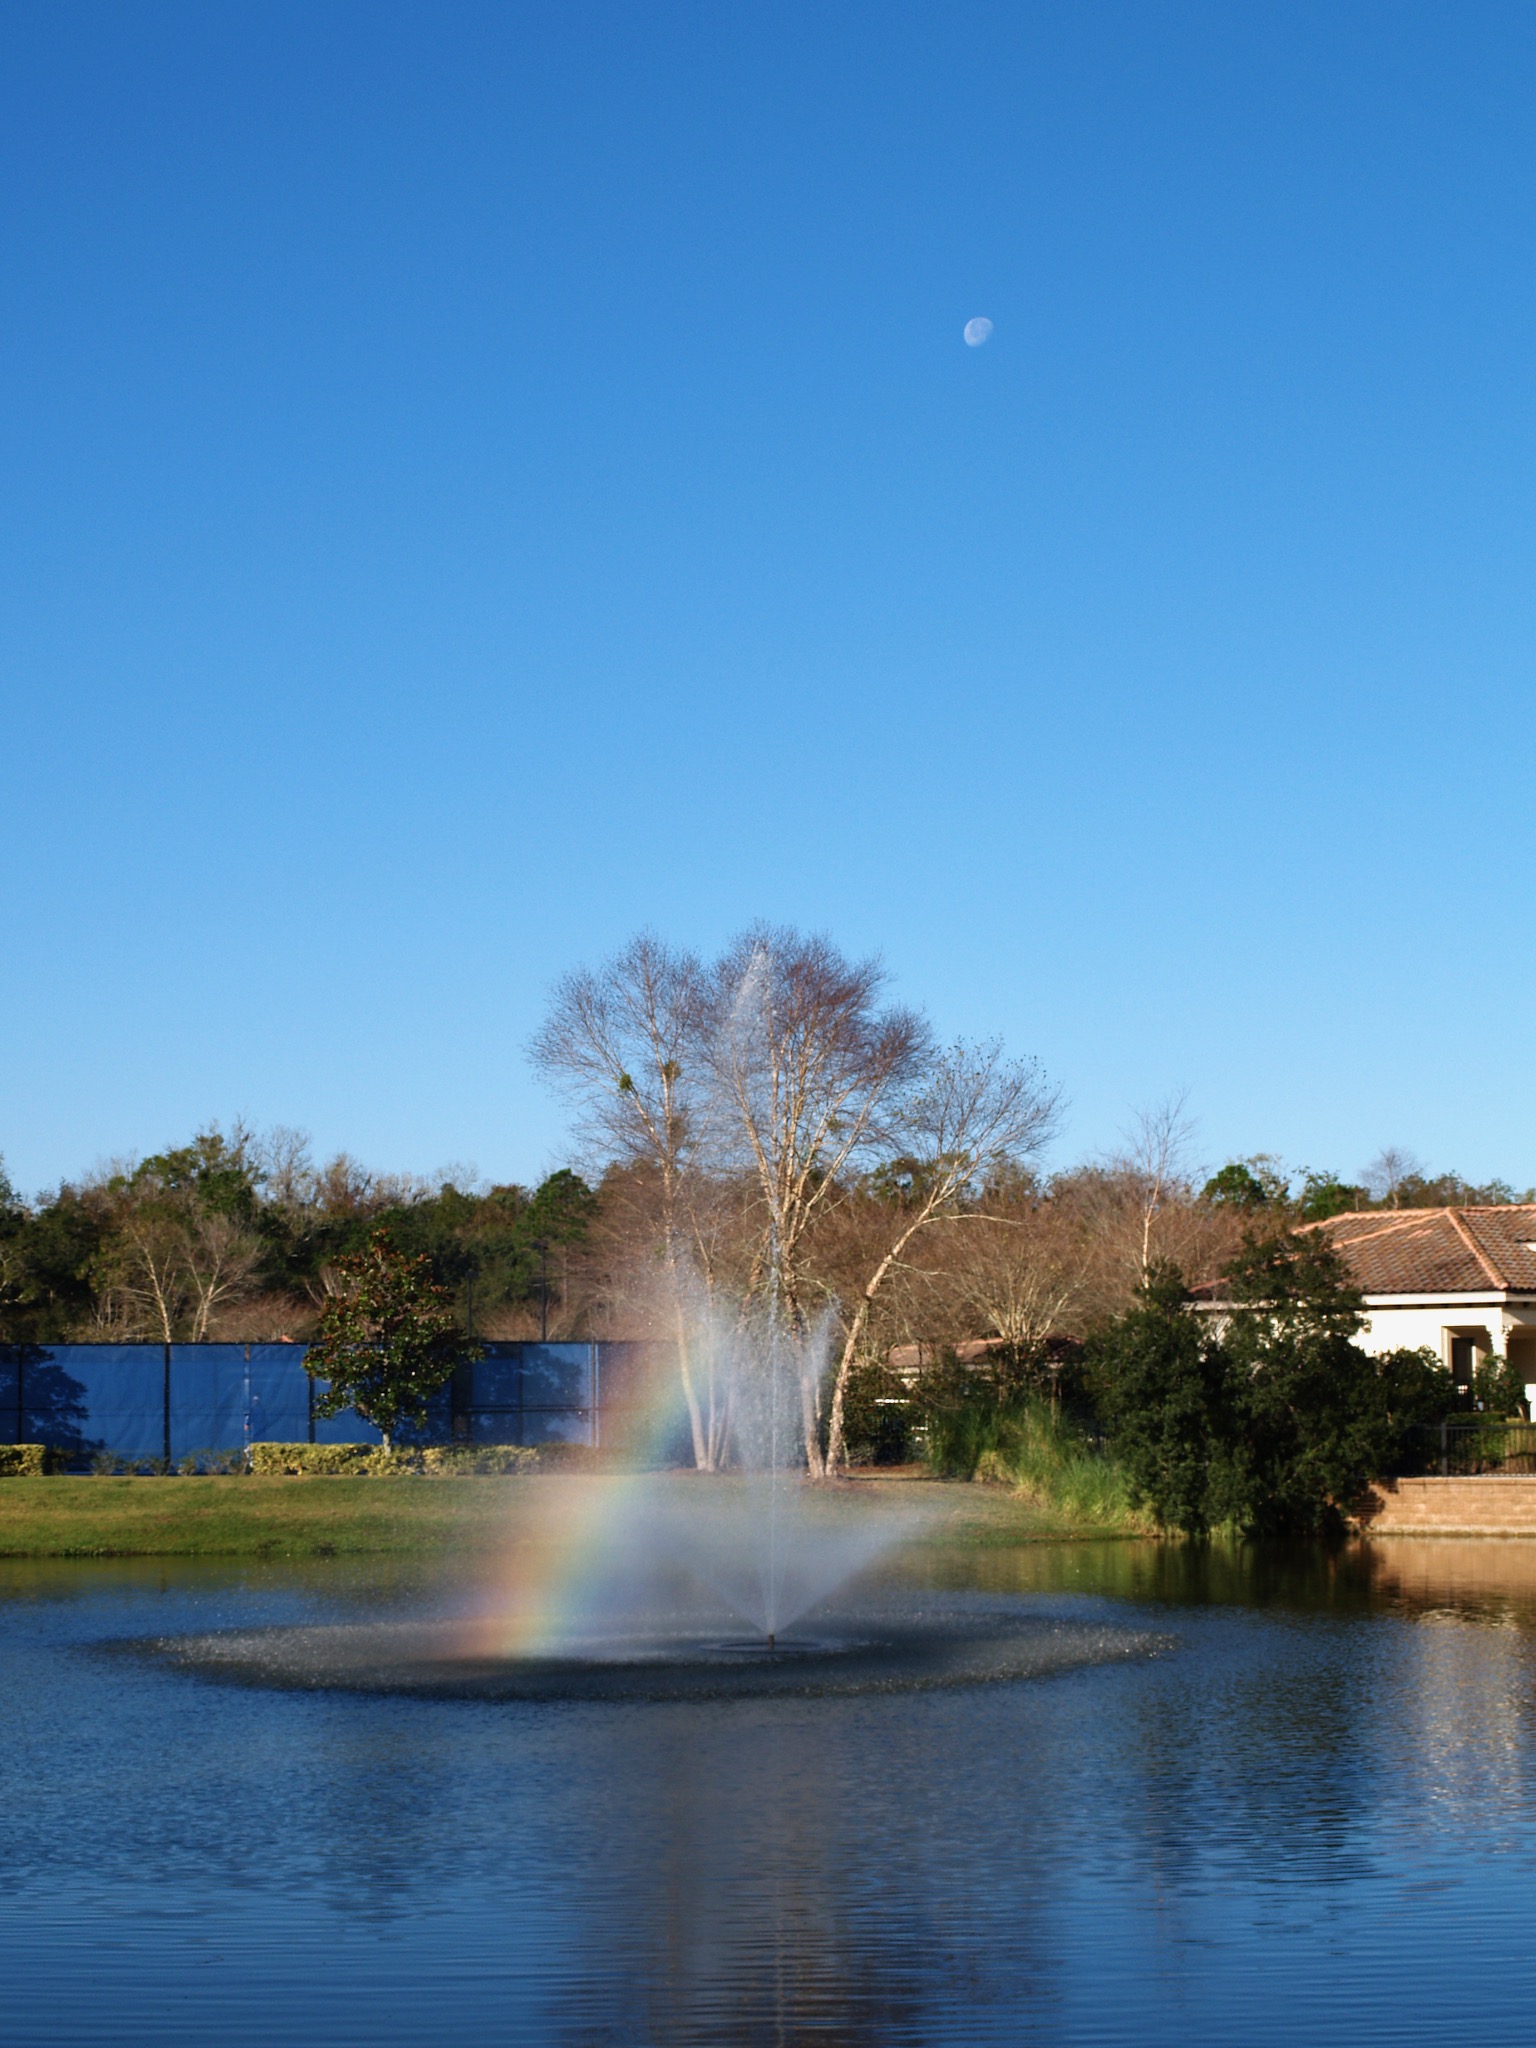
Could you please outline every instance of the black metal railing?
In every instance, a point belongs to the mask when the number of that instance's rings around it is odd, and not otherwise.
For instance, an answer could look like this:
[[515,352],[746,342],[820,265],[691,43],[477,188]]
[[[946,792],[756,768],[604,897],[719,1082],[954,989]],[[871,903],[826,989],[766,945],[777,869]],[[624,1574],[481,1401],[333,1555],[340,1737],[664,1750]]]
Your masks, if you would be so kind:
[[1475,1476],[1536,1476],[1536,1423],[1514,1420],[1495,1420],[1478,1417],[1446,1420],[1421,1432],[1422,1470],[1448,1477]]

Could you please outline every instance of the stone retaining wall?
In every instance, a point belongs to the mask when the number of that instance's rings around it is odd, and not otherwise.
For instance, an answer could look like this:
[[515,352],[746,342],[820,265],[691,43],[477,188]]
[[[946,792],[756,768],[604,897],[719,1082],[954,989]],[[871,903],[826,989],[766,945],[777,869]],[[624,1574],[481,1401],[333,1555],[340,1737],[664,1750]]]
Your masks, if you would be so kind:
[[1471,1477],[1419,1477],[1377,1482],[1361,1515],[1362,1528],[1371,1536],[1412,1534],[1536,1536],[1536,1475]]

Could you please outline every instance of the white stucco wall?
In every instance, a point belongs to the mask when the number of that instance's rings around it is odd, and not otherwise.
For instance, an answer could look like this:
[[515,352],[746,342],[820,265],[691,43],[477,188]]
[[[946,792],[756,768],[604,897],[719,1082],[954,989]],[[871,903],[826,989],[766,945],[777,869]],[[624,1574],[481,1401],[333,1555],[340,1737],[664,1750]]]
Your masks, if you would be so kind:
[[[1371,1355],[1398,1348],[1427,1348],[1449,1366],[1451,1337],[1470,1336],[1480,1351],[1490,1349],[1507,1356],[1512,1339],[1518,1356],[1527,1357],[1536,1341],[1536,1308],[1523,1304],[1513,1309],[1497,1297],[1458,1297],[1445,1298],[1367,1299],[1367,1321],[1356,1342]],[[1536,1377],[1536,1361],[1531,1364]]]

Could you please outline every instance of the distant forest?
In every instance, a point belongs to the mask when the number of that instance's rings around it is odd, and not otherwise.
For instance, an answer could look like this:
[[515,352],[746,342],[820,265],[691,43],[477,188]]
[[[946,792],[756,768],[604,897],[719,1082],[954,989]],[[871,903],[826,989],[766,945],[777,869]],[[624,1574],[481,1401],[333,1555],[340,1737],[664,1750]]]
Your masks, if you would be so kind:
[[565,1328],[582,1317],[569,1261],[589,1244],[600,1200],[574,1172],[556,1172],[534,1191],[511,1185],[461,1190],[451,1179],[372,1173],[344,1154],[316,1167],[302,1136],[281,1130],[261,1138],[238,1123],[226,1132],[215,1124],[149,1158],[70,1182],[30,1203],[19,1199],[0,1168],[0,1337],[7,1341],[247,1340],[304,1339],[314,1331],[337,1257],[360,1248],[373,1230],[385,1225],[402,1249],[428,1254],[437,1277],[453,1291],[466,1325],[483,1334],[538,1335],[542,1293]]
[[[564,1168],[532,1188],[370,1172],[345,1154],[318,1166],[299,1133],[257,1134],[240,1125],[205,1128],[186,1143],[23,1200],[0,1173],[0,1340],[304,1340],[314,1329],[336,1260],[385,1225],[403,1249],[426,1254],[472,1331],[484,1337],[535,1337],[545,1318],[551,1338],[643,1335],[661,1195],[653,1167],[633,1157],[584,1177]],[[1289,1174],[1266,1155],[1232,1162],[1210,1176],[1191,1173],[1181,1161],[1186,1138],[1169,1110],[1144,1117],[1119,1155],[1045,1176],[1020,1168],[970,1189],[957,1215],[971,1227],[932,1228],[896,1273],[870,1318],[862,1347],[873,1354],[898,1342],[994,1337],[1028,1347],[1064,1332],[1082,1336],[1127,1305],[1150,1254],[1190,1274],[1216,1270],[1252,1225],[1310,1221],[1345,1210],[1535,1200],[1536,1192],[1427,1172],[1404,1154],[1385,1151],[1355,1184],[1326,1171]],[[856,1294],[869,1250],[913,1197],[911,1162],[895,1157],[851,1177],[840,1204],[808,1244],[806,1266],[815,1295],[834,1309]],[[732,1232],[751,1242],[753,1189],[726,1176],[715,1191],[716,1241],[728,1263]]]

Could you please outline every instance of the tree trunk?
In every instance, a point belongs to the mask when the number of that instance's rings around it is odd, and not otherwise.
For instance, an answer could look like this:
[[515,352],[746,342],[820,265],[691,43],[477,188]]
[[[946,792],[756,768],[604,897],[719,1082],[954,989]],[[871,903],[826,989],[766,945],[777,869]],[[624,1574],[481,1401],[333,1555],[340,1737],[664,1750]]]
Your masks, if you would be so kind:
[[707,1471],[713,1469],[703,1416],[691,1370],[686,1315],[679,1298],[676,1309],[678,1352],[681,1381],[689,1416],[696,1469]]
[[889,1273],[915,1235],[933,1218],[937,1204],[928,1204],[886,1251],[871,1274],[864,1288],[841,1354],[832,1398],[825,1468],[829,1473],[844,1469],[847,1463],[844,1420],[846,1389],[854,1360],[868,1322],[874,1299]]
[[802,1420],[808,1475],[814,1479],[825,1478],[827,1471],[827,1461],[822,1451],[820,1439],[820,1418],[815,1379],[810,1373],[801,1372],[801,1396]]

